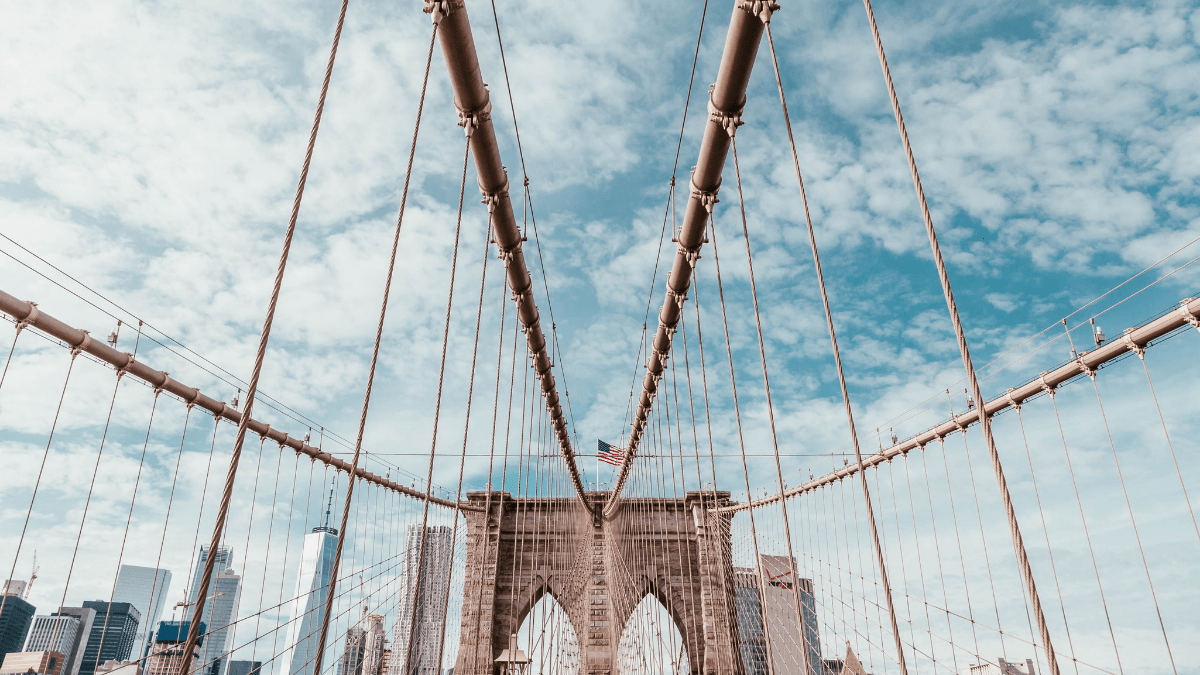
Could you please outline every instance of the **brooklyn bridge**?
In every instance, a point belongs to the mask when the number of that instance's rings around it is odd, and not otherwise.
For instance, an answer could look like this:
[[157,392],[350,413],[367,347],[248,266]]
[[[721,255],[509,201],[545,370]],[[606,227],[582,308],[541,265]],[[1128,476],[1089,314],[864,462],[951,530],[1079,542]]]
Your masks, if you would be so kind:
[[[947,386],[900,382],[884,417],[856,402],[863,362],[838,329],[872,311],[870,297],[840,303],[822,267],[823,222],[806,189],[804,130],[793,119],[789,66],[771,28],[799,19],[797,8],[767,0],[715,0],[703,8],[676,148],[695,165],[670,177],[655,265],[634,271],[648,282],[644,317],[626,368],[606,378],[625,406],[607,438],[581,437],[568,383],[569,355],[550,292],[555,270],[540,248],[555,232],[538,232],[516,108],[521,83],[510,81],[503,43],[477,51],[481,15],[499,40],[502,16],[480,2],[431,0],[407,9],[428,37],[408,64],[420,86],[385,269],[363,270],[375,304],[372,347],[361,368],[328,364],[354,383],[361,404],[346,421],[314,423],[288,394],[259,390],[264,373],[291,367],[271,336],[277,320],[289,321],[287,273],[327,100],[332,108],[349,2],[341,0],[273,281],[254,286],[266,303],[251,369],[232,373],[125,311],[101,325],[16,287],[0,288],[0,310],[12,326],[0,382],[0,440],[13,460],[3,519],[8,580],[0,600],[1,675],[417,675],[675,673],[727,675],[1196,673],[1200,651],[1193,600],[1200,540],[1195,507],[1200,299],[1182,293],[1160,306],[1136,289],[1190,266],[1169,261],[1198,240],[1163,245],[1156,264],[1058,318],[1004,353],[973,361],[972,347],[989,338],[960,313],[937,208],[930,205],[919,169],[937,153],[913,148],[885,46],[889,32],[867,0],[862,8],[917,209],[902,215],[923,246],[919,264],[902,272],[934,287],[956,372]],[[811,344],[830,386],[828,437],[795,440],[795,408],[778,403],[781,393],[804,385],[770,341],[773,294],[760,293],[764,265],[752,204],[767,189],[797,223],[821,342]],[[381,439],[369,430],[392,413],[378,397],[396,384],[388,332],[420,315],[432,316],[425,421],[405,437]],[[452,166],[451,208],[437,220],[412,223],[409,179],[420,165],[422,124],[456,120],[459,145],[435,161]],[[446,285],[437,274],[415,284],[436,287],[437,306],[407,303],[415,278],[397,262],[430,225],[453,237]],[[789,170],[766,181],[738,155],[746,120],[771,116],[771,142]],[[6,230],[6,245],[47,279],[75,279],[76,270],[24,245],[21,230]],[[718,62],[703,58],[705,19],[725,32]],[[704,116],[687,120],[686,109],[706,96]],[[1118,305],[1141,318],[1112,326]],[[516,148],[496,129],[511,116]],[[434,94],[448,84],[454,107]]]

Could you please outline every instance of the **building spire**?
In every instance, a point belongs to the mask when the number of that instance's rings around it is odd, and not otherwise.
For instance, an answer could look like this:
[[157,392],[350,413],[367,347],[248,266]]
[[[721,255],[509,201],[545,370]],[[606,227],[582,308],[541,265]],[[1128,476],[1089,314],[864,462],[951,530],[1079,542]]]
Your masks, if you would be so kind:
[[325,519],[323,524],[312,529],[313,534],[314,533],[322,532],[336,535],[338,531],[336,528],[332,528],[330,524],[331,520],[332,505],[335,491],[333,487],[330,490],[330,494],[325,515]]
[[334,494],[334,489],[331,487],[329,501],[327,508],[325,522],[324,527],[329,528],[330,524],[330,516],[332,507],[332,503]]

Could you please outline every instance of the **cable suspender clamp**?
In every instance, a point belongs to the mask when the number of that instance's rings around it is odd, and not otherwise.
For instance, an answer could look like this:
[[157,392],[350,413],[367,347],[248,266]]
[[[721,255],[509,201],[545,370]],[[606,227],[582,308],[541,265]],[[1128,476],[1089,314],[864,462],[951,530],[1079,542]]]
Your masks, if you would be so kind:
[[1022,406],[1022,402],[1018,401],[1012,396],[1012,392],[1016,390],[1010,388],[1006,390],[1006,399],[1008,402],[1010,407],[1019,412]]
[[1133,339],[1130,333],[1135,329],[1130,328],[1126,330],[1122,337],[1123,342],[1132,352],[1136,354],[1144,361],[1144,355],[1146,350],[1146,346],[1137,344]]
[[689,181],[692,189],[690,194],[699,200],[711,217],[714,205],[720,201],[717,197],[721,185],[721,181],[719,176],[717,185],[710,191],[703,190],[694,183],[694,166],[692,177]]
[[[474,110],[465,110],[461,108],[458,109],[459,119],[458,126],[463,127],[465,133],[468,138],[472,136],[473,130],[491,119],[490,115],[492,108],[490,97],[482,108]],[[506,180],[505,188],[507,188],[507,178]]]
[[1189,304],[1195,300],[1194,298],[1186,298],[1181,303],[1178,311],[1187,321],[1187,322],[1198,330],[1200,330],[1200,317],[1198,317],[1189,309]]
[[1046,380],[1047,372],[1043,371],[1039,376],[1038,381],[1040,384],[1043,391],[1053,399],[1056,393],[1056,386],[1050,385]]
[[780,5],[769,0],[737,0],[735,7],[749,13],[754,16],[758,17],[764,24],[769,24],[771,18],[773,13],[780,10]]
[[[36,303],[32,301],[27,301],[31,308],[29,314],[22,320],[16,324],[16,331],[18,334],[27,327],[35,324],[41,313]],[[1184,305],[1184,309],[1186,312],[1186,302]]]
[[[484,189],[480,185],[480,189],[483,199],[480,201],[488,207],[489,214],[494,214],[497,205],[502,197],[508,195],[510,184],[506,176],[504,184],[499,188],[490,192]],[[488,107],[490,110],[490,101]],[[460,118],[462,114],[460,111]]]
[[156,397],[162,392],[170,381],[169,373],[162,371],[162,381],[154,386],[153,390]]
[[455,11],[465,8],[465,0],[425,0],[423,12],[431,15],[432,24],[439,24],[442,19],[448,16]]
[[70,351],[71,357],[73,360],[80,353],[88,348],[91,344],[91,340],[89,332],[81,329],[80,332],[82,333],[83,337],[78,345],[73,345]]
[[737,127],[742,126],[744,123],[741,117],[746,101],[745,95],[736,111],[725,111],[718,108],[712,100],[712,91],[710,88],[710,95],[708,105],[708,111],[710,116],[710,120],[719,124],[723,127],[730,138],[734,138]]
[[1097,370],[1089,366],[1083,361],[1083,353],[1076,360],[1081,372],[1087,374],[1094,382]]

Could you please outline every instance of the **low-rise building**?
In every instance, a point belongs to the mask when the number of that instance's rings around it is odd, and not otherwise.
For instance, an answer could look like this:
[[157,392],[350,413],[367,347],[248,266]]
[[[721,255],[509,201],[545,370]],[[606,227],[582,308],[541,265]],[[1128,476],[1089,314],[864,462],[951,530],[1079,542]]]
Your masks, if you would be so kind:
[[0,667],[0,675],[24,675],[28,674],[45,675],[61,675],[66,659],[62,653],[51,651],[39,651],[37,652],[13,652],[5,655],[3,663]]

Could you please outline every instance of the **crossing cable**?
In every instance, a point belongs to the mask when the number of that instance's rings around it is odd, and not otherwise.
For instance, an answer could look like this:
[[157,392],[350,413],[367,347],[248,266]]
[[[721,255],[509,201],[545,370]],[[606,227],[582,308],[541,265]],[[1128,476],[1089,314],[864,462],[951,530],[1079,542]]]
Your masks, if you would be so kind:
[[1092,382],[1114,462],[1115,467],[1134,534],[1148,584],[1152,601],[1154,605],[1170,663],[1173,671],[1177,675],[1178,671],[1175,664],[1171,647],[1157,598],[1137,524],[1133,512],[1132,505],[1117,454],[1111,430],[1108,423],[1107,417],[1095,377],[1095,370],[1091,370],[1087,373]]
[[[731,388],[738,434],[739,446],[743,454],[741,459],[747,494],[747,502],[751,501],[750,486],[741,419],[738,400],[732,350],[720,271],[717,241],[711,211],[708,220],[710,236],[713,246],[713,253],[721,310],[730,376]],[[753,509],[748,509],[756,570],[756,580],[761,598],[767,598],[761,570],[762,563],[756,529]],[[774,651],[769,629],[764,621],[764,633],[768,656],[769,675],[776,675],[774,667]]]
[[[44,470],[67,390],[76,360],[76,356],[81,352],[78,346],[70,351],[70,360],[55,414],[31,497],[30,504],[25,517],[20,537],[19,537],[9,578],[13,578],[33,508],[40,486],[40,481],[44,473]],[[2,614],[9,594],[4,594],[0,599],[0,614]],[[84,337],[85,341],[91,341],[85,332]]]
[[[330,576],[330,584],[323,614],[318,651],[313,672],[319,675],[323,658],[338,571],[346,534],[346,526],[361,454],[362,445],[382,339],[399,242],[411,179],[418,137],[428,85],[433,51],[436,40],[438,24],[433,23],[422,85],[407,164],[389,263],[383,291],[383,295],[354,449],[345,497],[345,501]],[[465,191],[466,161],[464,157],[463,181]],[[461,224],[462,197],[460,193],[459,220]],[[454,251],[457,257],[457,231]],[[451,277],[451,295],[453,291],[453,271]],[[449,324],[449,303],[447,317],[447,331]],[[440,405],[441,384],[439,380],[439,401]],[[443,369],[445,358],[445,347],[443,347]],[[432,488],[431,482],[427,487],[427,494]],[[436,413],[434,435],[436,439]],[[468,149],[470,140],[468,128]]]
[[105,612],[105,619],[102,630],[100,643],[97,649],[97,659],[102,652],[104,642],[108,635],[108,627],[116,592],[117,583],[132,521],[132,517],[140,484],[140,480],[145,463],[149,440],[154,421],[161,389],[155,389],[153,395],[153,401],[147,426],[146,433],[133,488],[127,520],[124,530],[117,559],[117,564],[113,579],[113,588],[108,605]]
[[[244,412],[238,426],[221,502],[213,530],[210,551],[216,550],[219,545],[233,491],[241,452],[254,404],[263,363],[280,292],[319,127],[347,8],[348,0],[342,0],[340,11],[308,144],[299,179],[273,288],[264,322],[253,370],[248,386]],[[195,650],[203,608],[207,600],[209,584],[212,578],[216,556],[210,554],[206,560],[186,641],[182,654],[191,654]],[[177,675],[187,675],[190,668],[189,659],[181,659]]]
[[[467,171],[470,163],[470,152],[473,135],[473,126],[468,122],[464,127],[467,136],[464,146],[462,175],[451,266],[437,390],[433,420],[433,425],[426,484],[427,491],[432,488],[432,481],[437,438],[439,426],[447,354],[460,238]],[[427,544],[426,529],[428,522],[429,504],[426,500],[422,515],[419,549],[416,566],[417,578],[413,598],[420,598],[423,578],[421,572],[424,565]],[[411,623],[406,654],[405,672],[411,672],[413,665],[412,651],[417,621],[414,619]]]
[[948,461],[948,453],[944,444],[943,438],[939,442],[943,460],[944,475],[947,489],[946,495],[950,505],[950,509],[955,533],[955,540],[964,586],[964,596],[966,600],[969,620],[971,624],[973,643],[976,651],[971,654],[981,659],[975,626],[976,622],[974,618],[965,563],[965,557],[961,537],[961,531],[958,524]]
[[[736,125],[730,125],[725,128],[729,134],[734,163],[735,175],[750,284],[767,408],[778,483],[780,492],[786,488],[783,478],[772,398],[771,394],[761,319],[754,272],[736,140]],[[780,500],[782,519],[789,564],[794,576],[792,587],[796,609],[798,625],[804,626],[803,610],[792,542],[790,523],[787,511],[786,500]],[[886,569],[879,549],[878,536],[874,526],[874,516],[864,479],[864,489],[881,571]],[[901,675],[906,675],[902,650],[899,645],[900,639],[893,609],[891,613],[893,629],[897,642]],[[765,28],[769,35],[770,27],[768,22]],[[804,639],[807,644],[807,634],[802,632]],[[885,585],[887,589],[886,575],[884,571]],[[892,601],[888,593],[889,607]]]
[[[972,489],[979,530],[990,588],[993,599],[993,607],[1000,634],[1001,651],[1007,653],[1004,644],[1004,633],[999,612],[999,605],[995,589],[994,580],[986,539],[986,529],[984,528],[977,487],[974,478],[971,454],[966,434],[964,432],[961,436],[964,448],[964,454],[970,482]],[[954,416],[953,404],[948,394],[948,403],[952,416]]]
[[[80,525],[65,581],[62,599],[59,606],[66,606],[66,597],[70,584],[90,505],[101,460],[106,443],[118,392],[124,375],[124,371],[117,371],[116,378],[108,412],[94,467],[81,517]],[[60,624],[56,623],[50,644],[56,644]],[[134,350],[135,355],[140,342],[141,332],[140,328]],[[188,411],[188,416],[184,424],[184,433],[186,436],[187,422],[190,417],[190,405]],[[167,513],[169,518],[170,507],[169,503]],[[156,567],[155,578],[156,582],[158,572]],[[0,612],[2,612],[2,603],[0,603]],[[19,338],[20,328],[16,334]]]
[[[822,269],[810,211],[798,158],[794,135],[781,78],[780,70],[770,25],[766,24],[766,31],[783,114],[803,209],[810,246],[813,254],[814,266],[834,355],[846,417],[857,462],[876,555],[887,601],[898,657],[898,664],[902,675],[907,672],[886,566],[880,544],[874,511],[863,467],[863,457],[858,439],[850,400]],[[736,143],[734,144],[735,169],[737,165]],[[760,346],[762,340],[760,326],[759,333]],[[780,473],[781,492],[784,490]],[[764,380],[766,375],[764,353]],[[741,189],[739,176],[739,195]]]
[[[1195,511],[1192,507],[1190,498],[1184,481],[1160,404],[1145,359],[1146,346],[1140,346],[1136,351],[1143,367],[1165,438],[1181,487],[1187,509],[1198,538],[1200,540],[1200,527],[1197,523]],[[1126,335],[1125,339],[1132,344],[1132,339]]]
[[871,30],[918,199],[929,240],[972,394],[980,404],[980,423],[996,477],[1022,578],[1028,592],[1050,670],[1049,675],[1060,675],[1060,671],[1040,598],[1037,589],[1012,500],[992,432],[990,417],[983,407],[983,398],[977,375],[972,363],[965,334],[954,299],[946,267],[936,235],[896,93],[870,0],[863,0]]
[[682,225],[676,236],[678,246],[668,278],[663,305],[658,317],[658,326],[651,344],[641,391],[627,441],[627,450],[613,491],[604,507],[605,516],[614,513],[654,401],[671,349],[674,331],[688,291],[692,284],[692,258],[699,255],[704,243],[705,233],[721,183],[721,176],[728,148],[727,126],[740,124],[749,77],[764,25],[778,5],[768,2],[739,2],[734,6],[720,69],[709,98],[709,118],[705,128],[696,167],[690,179],[690,194]]
[[1018,403],[1013,406],[1016,410],[1019,424],[1030,470],[1031,483],[1033,488],[1047,548],[1048,556],[1060,608],[1063,618],[1070,656],[1074,664],[1076,675],[1078,675],[1078,661],[1075,652],[1066,613],[1060,584],[1054,559],[1048,528],[1037,482],[1027,435],[1023,421],[1022,404]]

